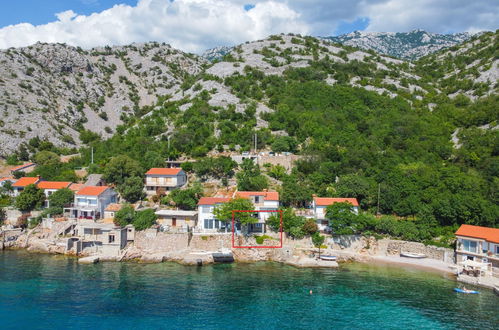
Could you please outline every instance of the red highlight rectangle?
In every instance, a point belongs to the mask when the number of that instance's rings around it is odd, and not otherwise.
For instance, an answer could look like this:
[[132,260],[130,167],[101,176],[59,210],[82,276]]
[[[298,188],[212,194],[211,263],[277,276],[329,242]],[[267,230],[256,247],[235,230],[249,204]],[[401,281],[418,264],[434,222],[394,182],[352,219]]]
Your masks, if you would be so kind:
[[[232,232],[232,248],[282,248],[283,244],[283,211],[281,210],[233,210],[232,213],[232,224],[231,228]],[[234,216],[236,212],[249,212],[253,213],[260,212],[271,212],[273,213],[278,212],[280,215],[280,226],[279,230],[280,242],[279,246],[236,246],[235,243],[235,221]]]

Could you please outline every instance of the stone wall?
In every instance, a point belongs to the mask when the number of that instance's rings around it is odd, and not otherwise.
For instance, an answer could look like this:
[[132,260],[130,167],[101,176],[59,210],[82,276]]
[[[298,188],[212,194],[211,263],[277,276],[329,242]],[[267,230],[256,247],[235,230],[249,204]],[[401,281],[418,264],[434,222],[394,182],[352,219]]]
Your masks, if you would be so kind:
[[421,254],[425,254],[428,258],[442,261],[450,263],[454,263],[454,250],[446,248],[433,246],[427,246],[422,243],[405,241],[383,239],[378,242],[381,251],[386,251],[386,255],[398,255],[402,252],[416,253]]

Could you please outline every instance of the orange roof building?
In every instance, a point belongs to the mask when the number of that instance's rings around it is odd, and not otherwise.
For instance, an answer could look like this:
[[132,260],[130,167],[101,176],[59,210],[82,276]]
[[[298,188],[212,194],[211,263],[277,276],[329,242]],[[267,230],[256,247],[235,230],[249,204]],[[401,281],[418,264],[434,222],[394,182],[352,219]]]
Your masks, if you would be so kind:
[[187,176],[185,172],[180,168],[152,168],[145,173],[146,179],[145,178],[146,193],[149,195],[160,195],[165,193],[169,191],[180,187],[187,183]]
[[10,172],[12,174],[18,171],[22,171],[26,173],[32,172],[35,169],[36,165],[37,164],[31,163],[24,163],[26,164],[19,165],[11,169]]
[[76,193],[76,195],[83,196],[98,196],[105,192],[106,190],[110,188],[111,187],[105,186],[87,186],[85,187],[84,187]]
[[182,170],[181,168],[152,168],[144,174],[148,175],[152,175],[169,176],[175,176],[179,174]]
[[21,188],[25,187],[31,184],[35,184],[39,182],[41,178],[37,177],[23,177],[19,179],[11,186]]
[[264,201],[279,201],[279,194],[278,192],[258,191],[238,191],[235,193],[235,197],[246,198],[252,199],[250,198],[254,196],[262,196]]
[[459,265],[463,266],[463,271],[471,271],[475,274],[478,270],[481,273],[485,272],[486,273],[499,272],[499,228],[494,228],[462,224],[455,234],[457,238],[456,251],[456,260]]
[[51,181],[42,181],[37,184],[38,188],[43,189],[56,190],[60,189],[67,188],[72,184],[71,182],[67,182]]
[[499,229],[486,227],[478,226],[464,224],[456,231],[455,235],[465,237],[485,240],[485,241],[499,244]]
[[203,197],[199,199],[198,205],[214,205],[228,202],[229,200],[230,202],[230,198],[218,197]]
[[344,203],[344,202],[352,204],[355,208],[356,207],[360,206],[356,198],[330,198],[314,197],[314,202],[316,206],[327,206],[331,205],[335,203]]

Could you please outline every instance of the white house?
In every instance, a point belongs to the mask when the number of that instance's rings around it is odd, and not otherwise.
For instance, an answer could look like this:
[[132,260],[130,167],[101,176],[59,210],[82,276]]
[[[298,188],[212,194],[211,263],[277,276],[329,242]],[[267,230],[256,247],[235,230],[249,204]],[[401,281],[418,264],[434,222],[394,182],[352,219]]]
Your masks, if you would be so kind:
[[[238,191],[234,193],[234,197],[239,198],[246,198],[250,200],[253,204],[256,211],[277,211],[279,208],[279,192],[260,191],[262,192],[254,191]],[[259,220],[258,223],[250,224],[248,228],[250,232],[259,232],[266,233],[266,227],[265,222],[267,218],[274,214],[273,212],[257,212]]]
[[222,221],[217,220],[214,215],[213,211],[216,206],[230,201],[230,198],[214,197],[202,197],[198,203],[198,219],[197,228],[203,232],[215,232],[221,229],[226,229],[226,223]]
[[146,194],[151,195],[160,194],[174,189],[183,186],[187,181],[187,176],[185,172],[180,168],[152,168],[145,174],[146,178],[145,182],[146,190]]
[[69,182],[47,181],[39,181],[37,185],[38,188],[43,190],[45,194],[46,199],[44,203],[44,207],[48,208],[50,203],[48,199],[50,195],[59,190],[65,188],[69,188],[69,186],[73,183]]
[[[204,232],[230,230],[230,224],[217,220],[213,213],[214,208],[218,205],[225,203],[231,200],[231,198],[213,197],[202,197],[198,203],[198,222],[197,227]],[[261,191],[262,192],[248,191],[238,191],[233,194],[232,198],[247,198],[253,203],[255,211],[277,211],[279,207],[279,193],[275,192]],[[272,215],[272,212],[258,212],[256,214],[258,218],[258,222],[253,224],[248,225],[248,231],[251,232],[266,233],[266,227],[265,222],[268,217]]]
[[107,186],[87,186],[79,190],[75,195],[74,203],[69,207],[65,208],[65,213],[69,213],[69,216],[73,218],[88,219],[97,219],[104,216],[104,211],[108,205],[117,201],[117,193],[111,188]]
[[198,215],[198,211],[180,210],[163,209],[155,212],[156,215],[158,216],[157,221],[164,229],[170,231],[174,231],[187,232],[191,228],[197,227]]
[[499,229],[493,228],[469,225],[462,224],[455,234],[457,239],[456,250],[456,255],[457,263],[466,266],[473,266],[478,269],[492,270],[499,275]]
[[19,179],[12,185],[12,186],[14,190],[14,196],[16,197],[23,191],[25,187],[31,184],[35,184],[35,185],[40,181],[40,177],[23,177]]
[[326,218],[326,208],[330,205],[337,203],[348,203],[352,205],[352,212],[358,215],[359,209],[359,204],[356,198],[326,198],[318,197],[314,196],[312,204],[314,215],[316,219],[319,230],[326,230],[330,222]]

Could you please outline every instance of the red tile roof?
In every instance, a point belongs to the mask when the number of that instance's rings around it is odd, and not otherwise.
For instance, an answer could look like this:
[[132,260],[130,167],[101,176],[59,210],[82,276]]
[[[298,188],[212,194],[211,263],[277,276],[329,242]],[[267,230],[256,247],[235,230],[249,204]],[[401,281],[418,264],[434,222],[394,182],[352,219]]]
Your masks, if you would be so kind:
[[35,184],[41,179],[38,177],[23,177],[18,180],[11,186],[16,187],[23,187],[27,186],[31,184]]
[[0,182],[9,180],[11,181],[15,181],[17,180],[12,177],[1,177],[0,180]]
[[183,169],[179,168],[151,168],[147,173],[146,171],[146,175],[176,175]]
[[359,206],[359,204],[356,198],[328,198],[314,197],[315,204],[318,206],[328,206],[332,204],[337,203],[347,202],[353,205],[354,206]]
[[499,229],[486,227],[477,226],[462,224],[455,234],[455,235],[460,236],[483,239],[489,242],[495,243],[499,243]]
[[23,169],[27,167],[33,166],[36,164],[32,163],[25,163],[27,164],[23,164],[15,167],[10,170],[12,172],[13,172]]
[[236,196],[244,198],[249,198],[252,196],[263,196],[265,201],[279,201],[279,193],[277,192],[270,192],[260,191],[262,192],[254,191],[238,191],[237,193],[236,191]]
[[108,189],[110,187],[106,186],[86,186],[77,192],[76,195],[94,196],[98,196]]
[[37,184],[38,188],[43,189],[57,189],[68,188],[71,184],[71,182],[67,182],[49,181],[42,181]]
[[215,197],[203,197],[199,200],[198,205],[213,205],[221,203],[225,203],[231,200],[229,199],[231,198]]
[[72,183],[69,187],[69,189],[75,192],[79,191],[80,190],[85,186],[84,184]]

